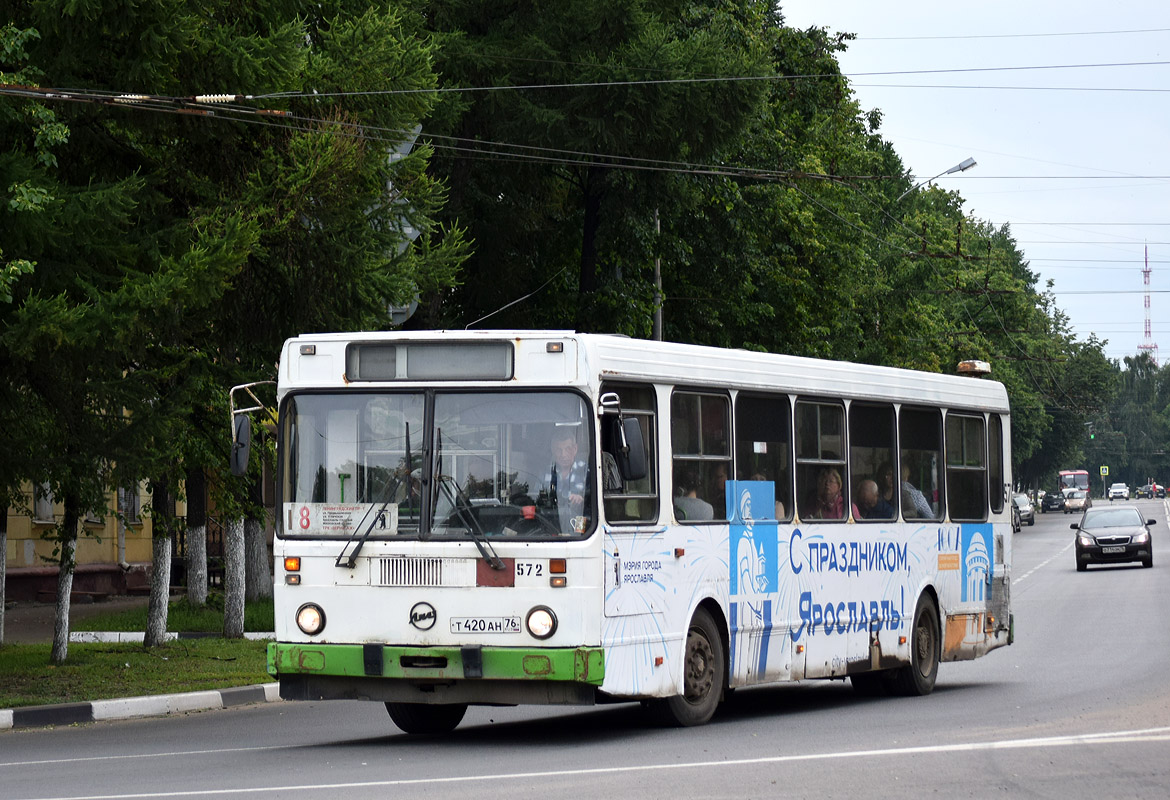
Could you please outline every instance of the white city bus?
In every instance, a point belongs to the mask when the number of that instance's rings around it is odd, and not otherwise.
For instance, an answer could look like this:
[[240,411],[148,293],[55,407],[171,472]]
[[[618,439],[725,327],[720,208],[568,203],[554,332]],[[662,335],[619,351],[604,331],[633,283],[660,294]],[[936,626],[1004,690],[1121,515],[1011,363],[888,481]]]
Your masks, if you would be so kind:
[[991,380],[555,330],[307,334],[286,342],[280,362],[275,570],[276,641],[269,646],[268,665],[285,699],[366,699],[384,702],[394,723],[410,733],[445,732],[457,726],[469,704],[578,704],[641,699],[666,722],[687,725],[706,723],[728,688],[794,680],[850,678],[857,691],[921,695],[932,691],[940,662],[975,658],[1013,641],[1010,607],[1009,407],[1003,386]]

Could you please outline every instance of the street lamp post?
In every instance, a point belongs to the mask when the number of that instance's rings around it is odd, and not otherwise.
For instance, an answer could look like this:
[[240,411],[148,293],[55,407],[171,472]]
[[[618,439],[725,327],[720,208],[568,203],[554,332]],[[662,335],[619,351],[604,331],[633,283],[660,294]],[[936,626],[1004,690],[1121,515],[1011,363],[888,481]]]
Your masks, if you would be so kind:
[[930,183],[940,177],[944,175],[965,171],[977,165],[973,158],[969,157],[958,164],[932,177],[913,186],[897,198],[894,202],[898,202],[909,194],[922,186]]

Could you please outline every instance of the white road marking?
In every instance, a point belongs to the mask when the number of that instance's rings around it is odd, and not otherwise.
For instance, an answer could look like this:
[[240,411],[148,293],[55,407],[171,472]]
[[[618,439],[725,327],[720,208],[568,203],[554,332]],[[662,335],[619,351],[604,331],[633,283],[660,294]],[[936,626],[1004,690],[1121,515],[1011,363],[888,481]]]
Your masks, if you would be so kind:
[[831,760],[1041,748],[1052,747],[1091,746],[1170,741],[1170,726],[1140,730],[1105,732],[1090,734],[872,750],[850,751],[712,761],[650,764],[619,767],[555,770],[548,771],[338,783],[289,785],[97,795],[38,797],[23,800],[134,800],[141,798],[209,797],[269,793],[336,791],[346,789],[452,784],[488,781],[510,781],[692,769],[806,762]]
[[1052,556],[1013,581],[1014,586],[1021,583],[1034,573],[1047,565],[1057,558],[1064,554],[1066,551],[1074,546],[1075,542],[1068,542],[1070,543]]
[[131,759],[142,759],[172,757],[181,757],[221,753],[241,753],[272,750],[286,749],[289,745],[271,745],[236,748],[223,748],[188,751],[176,751],[152,753],[113,755],[20,761],[10,762],[0,762],[0,769],[8,767],[31,766],[102,761],[113,761]]

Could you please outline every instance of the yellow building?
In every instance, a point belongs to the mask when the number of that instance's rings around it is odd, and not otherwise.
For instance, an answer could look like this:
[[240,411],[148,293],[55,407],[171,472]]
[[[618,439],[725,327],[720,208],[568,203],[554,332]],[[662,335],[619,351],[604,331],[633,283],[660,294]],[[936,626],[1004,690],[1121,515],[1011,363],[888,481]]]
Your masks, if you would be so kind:
[[[84,515],[78,526],[74,594],[122,594],[147,584],[147,570],[152,558],[151,519],[141,511],[150,501],[150,491],[144,482],[134,486],[106,494],[106,508],[92,510]],[[7,573],[5,599],[20,601],[50,601],[55,597],[58,571],[54,555],[53,527],[62,521],[64,513],[63,504],[56,501],[49,492],[29,486],[25,495],[33,500],[26,508],[7,508]],[[186,515],[185,503],[176,503],[176,515]],[[115,512],[121,510],[122,520]]]

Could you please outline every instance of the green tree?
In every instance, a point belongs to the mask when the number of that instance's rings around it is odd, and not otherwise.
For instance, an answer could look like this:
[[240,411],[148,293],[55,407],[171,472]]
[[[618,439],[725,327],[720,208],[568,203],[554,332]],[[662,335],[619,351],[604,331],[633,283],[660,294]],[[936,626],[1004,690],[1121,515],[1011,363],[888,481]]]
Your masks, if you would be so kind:
[[[145,478],[173,487],[185,466],[223,467],[210,454],[226,452],[226,426],[201,411],[222,403],[231,384],[269,376],[281,340],[302,331],[389,326],[389,306],[450,283],[466,248],[461,232],[431,222],[443,200],[443,185],[425,173],[429,148],[393,153],[434,103],[430,50],[414,16],[355,2],[230,4],[183,2],[112,9],[100,0],[14,4],[15,30],[28,32],[23,43],[37,83],[111,93],[182,97],[239,87],[252,94],[290,93],[271,102],[289,115],[275,119],[227,110],[212,117],[86,103],[60,107],[68,132],[52,139],[59,159],[38,159],[46,125],[41,107],[28,100],[3,101],[4,142],[15,142],[0,164],[7,192],[4,251],[37,269],[5,279],[15,298],[0,320],[0,333],[17,387],[30,395],[26,407],[52,423],[60,439],[43,443],[54,455],[43,477],[66,502],[61,532],[62,576],[68,575],[78,516],[112,480]],[[341,92],[379,91],[377,95],[342,100]],[[67,628],[67,585],[61,583],[66,605],[57,628]]]
[[641,0],[514,4],[505,15],[489,3],[446,0],[428,5],[430,24],[443,41],[438,63],[446,87],[549,87],[454,94],[430,132],[456,137],[435,160],[435,170],[453,186],[447,217],[466,221],[478,245],[454,302],[431,307],[426,324],[470,323],[543,286],[539,295],[490,319],[492,326],[551,327],[642,332],[648,324],[650,247],[655,207],[670,204],[671,183],[654,172],[670,162],[703,162],[717,154],[749,121],[763,92],[760,81],[676,82],[672,79],[766,75],[766,39],[775,28],[771,6],[752,0],[723,4],[651,3]]

